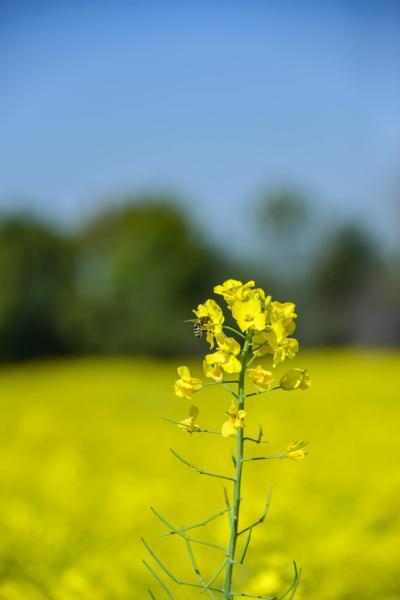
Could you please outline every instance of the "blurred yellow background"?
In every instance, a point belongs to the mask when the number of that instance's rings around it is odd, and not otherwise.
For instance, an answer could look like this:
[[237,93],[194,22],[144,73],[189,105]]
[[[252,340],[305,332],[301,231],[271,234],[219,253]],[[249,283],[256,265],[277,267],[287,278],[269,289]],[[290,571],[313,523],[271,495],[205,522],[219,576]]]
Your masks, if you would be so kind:
[[[227,473],[231,468],[229,456],[230,440],[203,434],[189,434],[160,419],[163,415],[179,420],[186,415],[189,402],[174,397],[172,388],[177,362],[123,358],[90,358],[30,363],[24,366],[2,367],[0,372],[1,400],[0,470],[2,475],[0,551],[2,558],[0,597],[5,600],[81,600],[145,598],[147,585],[159,594],[140,561],[147,555],[138,538],[143,535],[177,573],[191,575],[183,540],[157,537],[166,530],[149,511],[152,505],[178,526],[201,520],[225,507],[221,483],[191,472],[167,451],[170,446],[201,467]],[[396,600],[400,594],[398,541],[400,530],[398,499],[400,491],[398,425],[398,353],[359,350],[303,351],[294,365],[310,368],[312,388],[304,392],[275,392],[248,400],[248,434],[262,423],[269,446],[247,445],[253,456],[279,451],[294,439],[308,439],[311,453],[303,462],[282,461],[247,464],[242,523],[261,515],[269,488],[274,488],[269,516],[255,531],[246,566],[239,568],[238,585],[249,593],[273,593],[290,579],[293,558],[305,570],[298,598]],[[209,388],[198,398],[200,425],[219,429],[230,401],[226,391]],[[199,538],[219,542],[227,532],[224,516],[197,533]],[[209,577],[215,569],[219,551],[196,549],[201,566]],[[177,589],[176,598],[188,598],[188,591]],[[192,364],[194,373],[201,374],[197,363]]]

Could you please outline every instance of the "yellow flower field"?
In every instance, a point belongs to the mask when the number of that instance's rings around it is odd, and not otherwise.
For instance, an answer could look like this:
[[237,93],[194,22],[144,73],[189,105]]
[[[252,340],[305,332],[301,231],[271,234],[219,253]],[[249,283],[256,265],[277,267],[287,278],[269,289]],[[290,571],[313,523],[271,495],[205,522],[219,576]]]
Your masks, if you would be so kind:
[[[157,598],[166,598],[145,570],[141,561],[147,554],[139,539],[143,535],[177,573],[187,578],[192,577],[184,543],[175,536],[159,537],[166,529],[149,510],[152,505],[177,526],[201,520],[225,507],[221,481],[197,475],[175,459],[168,449],[173,448],[197,466],[220,472],[230,471],[231,439],[185,431],[161,419],[163,415],[178,421],[187,418],[191,401],[173,396],[172,386],[178,361],[98,358],[30,363],[23,366],[3,366],[0,370],[0,600],[120,600],[150,598],[146,590],[150,586]],[[255,530],[246,565],[238,573],[237,587],[251,594],[272,594],[292,579],[292,559],[304,568],[296,600],[396,600],[400,597],[399,550],[400,445],[399,422],[400,354],[364,350],[304,352],[289,365],[309,370],[313,386],[307,391],[289,393],[280,390],[249,399],[246,406],[248,423],[261,423],[269,446],[247,448],[254,455],[281,453],[293,440],[308,440],[309,455],[302,461],[267,461],[246,466],[242,520],[250,522],[262,513],[270,487],[273,491],[268,519]],[[201,410],[195,421],[202,427],[220,428],[230,407],[230,395],[216,387],[205,388],[195,402]],[[228,534],[227,520],[224,516],[198,531],[197,536],[219,544]],[[198,563],[209,578],[221,559],[218,549],[197,550]],[[172,586],[176,597],[181,600],[206,596]],[[197,360],[189,365],[193,377],[202,376]]]

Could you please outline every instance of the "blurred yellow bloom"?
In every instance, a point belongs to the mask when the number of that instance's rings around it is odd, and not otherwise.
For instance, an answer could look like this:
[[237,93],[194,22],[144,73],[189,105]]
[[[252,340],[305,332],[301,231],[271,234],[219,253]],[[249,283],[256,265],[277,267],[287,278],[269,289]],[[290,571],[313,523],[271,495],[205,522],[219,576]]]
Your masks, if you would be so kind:
[[265,594],[275,594],[283,585],[282,579],[277,572],[271,569],[267,569],[251,580],[250,587],[250,591],[256,593],[261,591]]
[[243,410],[238,410],[238,409],[234,402],[232,402],[230,409],[226,414],[229,418],[223,423],[222,427],[221,432],[224,437],[228,437],[235,434],[237,429],[244,426],[244,419],[247,413]]
[[283,362],[286,358],[293,359],[299,349],[299,345],[298,341],[294,338],[286,338],[276,347],[274,349],[274,355],[273,366],[276,367],[279,363]]
[[235,302],[232,307],[232,313],[239,326],[242,331],[246,331],[249,329],[253,329],[257,331],[262,331],[265,327],[266,322],[265,319],[265,315],[262,311],[261,301],[257,298],[251,298],[242,302]]
[[174,391],[177,396],[183,398],[191,399],[193,393],[199,390],[204,386],[201,380],[196,378],[191,377],[189,368],[186,366],[180,366],[177,370],[178,374],[180,378],[175,381],[174,387]]
[[281,378],[280,383],[281,388],[288,391],[299,389],[303,389],[304,390],[310,387],[310,379],[307,369],[293,369],[289,371]]
[[274,378],[272,372],[265,370],[260,364],[256,368],[248,369],[249,376],[257,387],[261,390],[267,390],[272,388]]
[[235,338],[226,336],[223,334],[217,336],[217,343],[220,350],[224,352],[233,354],[235,356],[239,354],[241,348],[239,342]]
[[307,444],[302,440],[293,442],[287,446],[286,451],[286,457],[295,460],[300,460],[304,459],[307,455],[308,451],[304,449]]
[[268,317],[271,322],[272,323],[280,321],[286,330],[289,336],[294,330],[295,326],[293,320],[298,316],[295,312],[295,304],[291,302],[282,303],[278,301],[272,301],[269,306]]
[[241,371],[242,366],[240,361],[237,357],[240,351],[240,345],[234,338],[219,334],[216,338],[218,346],[218,350],[212,354],[206,355],[205,360],[206,364],[213,366],[219,365],[226,373],[237,373]]
[[212,379],[216,382],[221,382],[223,379],[223,375],[224,373],[222,368],[220,364],[213,364],[215,365],[208,364],[206,360],[204,360],[203,363],[203,368],[205,376]]
[[309,452],[302,449],[301,450],[293,451],[287,454],[287,457],[293,460],[301,460],[305,458]]
[[214,287],[214,293],[223,296],[229,307],[236,301],[242,301],[250,296],[252,292],[251,288],[255,286],[255,282],[251,280],[244,284],[240,280],[230,279],[221,284]]
[[198,318],[208,319],[204,325],[206,332],[206,338],[211,347],[213,347],[215,335],[222,333],[222,328],[225,318],[222,310],[218,304],[213,299],[209,299],[203,304],[199,304],[197,308],[192,311],[196,316]]
[[287,337],[288,333],[282,321],[275,321],[271,323],[269,332],[267,332],[267,339],[269,336],[270,342],[272,347],[275,347],[283,342]]
[[294,338],[286,337],[287,333],[281,322],[276,322],[269,326],[268,330],[254,336],[253,341],[256,356],[262,356],[271,352],[274,356],[273,361],[273,367],[275,367],[287,358],[291,359],[295,356],[299,349],[299,342]]
[[200,428],[195,422],[199,413],[198,407],[192,405],[189,410],[188,417],[180,422],[177,427],[184,429],[190,433],[200,430]]

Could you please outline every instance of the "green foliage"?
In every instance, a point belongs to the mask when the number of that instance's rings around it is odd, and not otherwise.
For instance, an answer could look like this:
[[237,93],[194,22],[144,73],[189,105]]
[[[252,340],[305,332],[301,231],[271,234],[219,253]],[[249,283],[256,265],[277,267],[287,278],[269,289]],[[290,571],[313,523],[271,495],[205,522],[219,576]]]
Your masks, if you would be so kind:
[[[214,281],[236,276],[246,280],[255,275],[268,292],[279,298],[291,295],[304,317],[299,329],[299,336],[304,343],[347,343],[394,344],[400,341],[400,287],[398,283],[399,257],[386,258],[365,228],[330,223],[323,237],[324,227],[313,212],[312,205],[296,192],[282,190],[267,196],[259,220],[260,247],[248,270],[245,261],[234,264],[212,245],[204,232],[196,228],[174,200],[160,196],[131,198],[124,203],[117,202],[93,217],[83,229],[66,233],[34,220],[20,217],[0,221],[0,360],[17,360],[39,356],[72,353],[110,353],[143,352],[164,355],[194,352],[197,346],[181,325],[182,315],[190,319],[192,307],[205,297]],[[376,305],[385,306],[385,310],[376,310]],[[374,311],[374,323],[369,317]]]
[[259,215],[260,223],[267,227],[272,234],[281,235],[292,235],[301,228],[307,222],[309,215],[309,211],[305,197],[296,190],[287,188],[284,188],[268,194],[262,199],[259,211]]
[[376,315],[377,321],[371,325],[370,313],[375,310],[375,305],[388,302],[389,296],[388,291],[382,284],[385,274],[385,266],[382,260],[377,246],[368,234],[357,225],[344,225],[333,232],[321,249],[320,254],[315,262],[315,269],[313,273],[312,294],[317,321],[322,327],[323,336],[321,341],[330,344],[347,344],[353,341],[369,341],[366,332],[378,328],[375,332],[375,339],[385,342],[384,330],[387,326],[387,314]]
[[107,352],[132,352],[172,354],[194,345],[186,343],[187,333],[181,325],[182,315],[190,318],[195,299],[204,296],[218,267],[218,263],[204,244],[199,233],[188,222],[179,210],[171,205],[158,201],[137,204],[115,209],[109,209],[98,216],[79,237],[79,277],[77,283],[81,310],[83,349]]
[[377,275],[378,269],[382,267],[378,249],[369,235],[361,227],[354,225],[346,225],[335,231],[327,241],[315,273],[315,287],[317,295],[324,301],[333,304],[339,301],[346,301],[353,298],[359,297],[360,293],[368,284],[370,278]]
[[63,329],[63,313],[71,296],[73,277],[73,253],[71,244],[45,226],[29,220],[12,219],[0,224],[0,359],[21,359],[67,351],[69,347],[68,337]]
[[224,269],[196,230],[171,201],[146,199],[145,201],[109,208],[95,217],[82,232],[71,236],[63,235],[35,222],[21,218],[5,221],[0,227],[0,359],[19,359],[70,352],[93,352],[110,353],[133,352],[167,354],[193,350],[193,342],[181,326],[182,314],[190,318],[195,299],[201,298]]

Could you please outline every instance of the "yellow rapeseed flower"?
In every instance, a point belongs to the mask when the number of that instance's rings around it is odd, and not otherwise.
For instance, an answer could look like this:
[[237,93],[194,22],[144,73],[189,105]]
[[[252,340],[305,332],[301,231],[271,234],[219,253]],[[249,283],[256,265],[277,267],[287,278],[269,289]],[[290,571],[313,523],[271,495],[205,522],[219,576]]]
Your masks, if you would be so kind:
[[214,287],[214,293],[223,296],[228,306],[230,306],[236,301],[242,301],[249,297],[252,293],[251,287],[252,289],[256,283],[251,280],[244,284],[240,280],[230,279],[221,284]]
[[289,458],[293,460],[300,460],[304,459],[307,455],[308,451],[304,449],[307,444],[302,440],[293,442],[287,446],[285,454],[286,458]]
[[221,307],[212,299],[208,299],[203,304],[199,304],[197,308],[192,311],[198,319],[205,319],[204,326],[206,333],[206,338],[211,347],[213,347],[215,335],[222,333],[222,329],[225,318]]
[[268,319],[273,323],[277,322],[281,322],[287,333],[289,335],[294,332],[295,326],[293,320],[298,316],[295,312],[295,304],[291,302],[282,303],[278,301],[272,301],[269,306],[268,311]]
[[205,376],[212,379],[216,382],[221,382],[223,379],[224,372],[220,364],[208,364],[206,360],[204,360],[203,363],[203,368]]
[[242,331],[247,331],[248,329],[252,329],[256,331],[262,331],[265,327],[266,322],[265,317],[265,313],[262,312],[262,307],[260,299],[254,297],[242,302],[235,302],[232,306],[232,314]]
[[237,357],[240,351],[240,345],[234,338],[225,336],[224,334],[216,335],[217,346],[218,344],[218,350],[212,354],[206,355],[205,360],[206,364],[212,366],[220,365],[225,372],[230,373],[237,373],[241,371],[242,366],[240,361]]
[[299,347],[298,341],[294,338],[285,337],[286,335],[286,331],[281,322],[277,322],[267,327],[269,329],[254,336],[253,341],[256,356],[262,356],[266,354],[273,354],[273,367],[275,367],[287,358],[292,359],[298,351]]
[[196,378],[191,377],[189,368],[186,366],[180,366],[177,370],[179,377],[179,379],[175,381],[174,387],[174,391],[177,396],[183,398],[191,399],[193,393],[199,390],[204,386],[201,380]]
[[233,401],[229,410],[226,414],[228,418],[223,424],[222,427],[221,432],[224,437],[228,437],[235,434],[237,429],[244,426],[244,419],[247,413],[243,410],[239,410]]
[[299,389],[304,390],[310,388],[310,378],[307,369],[292,369],[283,376],[280,381],[280,387],[285,390],[288,391]]
[[192,405],[189,410],[188,417],[180,422],[177,427],[184,429],[190,433],[200,430],[200,427],[196,424],[196,420],[199,413],[198,407]]
[[276,367],[276,365],[284,361],[286,358],[293,359],[299,349],[299,345],[298,341],[294,338],[285,338],[278,346],[274,348],[274,355],[273,366]]
[[258,389],[263,390],[268,390],[272,388],[274,378],[272,372],[265,370],[260,364],[254,368],[248,369],[248,373],[250,377]]

